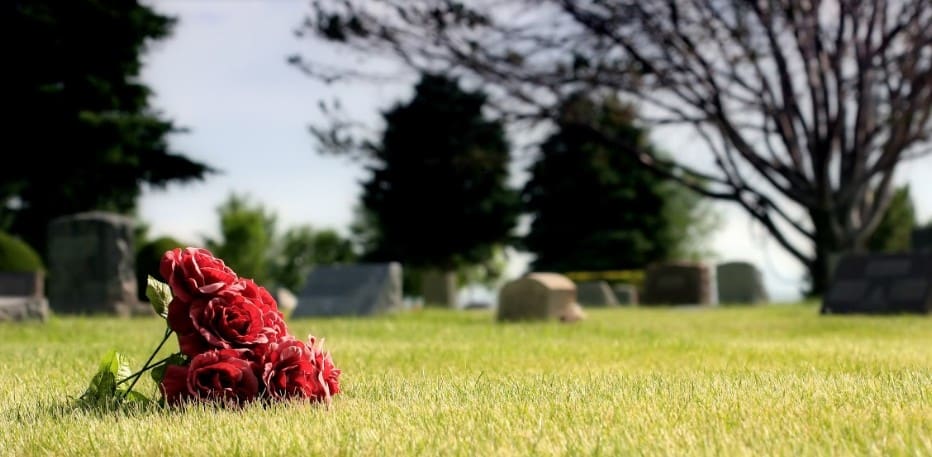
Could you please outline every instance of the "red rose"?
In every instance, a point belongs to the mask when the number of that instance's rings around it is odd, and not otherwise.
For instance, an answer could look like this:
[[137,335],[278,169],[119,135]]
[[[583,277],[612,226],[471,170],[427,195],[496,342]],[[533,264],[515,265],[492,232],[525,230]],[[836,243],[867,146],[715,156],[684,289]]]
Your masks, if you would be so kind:
[[213,295],[235,283],[237,279],[236,274],[219,259],[215,257],[207,249],[187,247],[183,250],[179,248],[166,252],[161,259],[160,268],[160,273],[167,281],[172,291],[173,296],[183,302],[189,302],[195,298]]
[[314,338],[310,337],[310,346],[298,340],[290,337],[271,345],[265,359],[262,377],[269,395],[274,398],[304,397],[316,401],[330,402],[331,396],[340,392],[338,378],[341,372],[333,364],[329,354],[316,347]]
[[242,295],[248,298],[254,302],[261,305],[266,310],[278,310],[277,303],[270,293],[263,287],[256,284],[252,279],[242,278],[237,281],[237,285],[241,290]]
[[193,357],[199,353],[212,348],[237,349],[270,343],[278,340],[287,333],[283,318],[277,310],[268,310],[260,303],[254,302],[240,293],[236,288],[231,288],[210,299],[196,299],[187,306],[176,299],[169,304],[168,317],[168,326],[178,334],[179,348],[183,354]]
[[189,394],[200,399],[220,400],[225,402],[242,403],[255,399],[259,393],[259,381],[254,370],[254,364],[247,360],[248,352],[243,350],[222,349],[201,353],[192,359],[187,372],[187,389]]
[[271,341],[276,341],[281,338],[287,336],[288,333],[283,314],[278,310],[277,303],[270,293],[263,287],[257,285],[252,279],[240,279],[236,286],[242,288],[241,294],[250,300],[264,310],[263,321],[266,331]]
[[340,393],[339,377],[342,372],[340,369],[336,368],[332,360],[330,353],[323,351],[321,345],[316,344],[316,340],[313,336],[309,336],[309,343],[312,350],[312,356],[314,363],[318,369],[318,379],[328,395],[332,396]]
[[187,387],[187,376],[189,370],[187,366],[171,365],[167,365],[163,378],[159,385],[159,388],[167,405],[177,405],[191,397]]

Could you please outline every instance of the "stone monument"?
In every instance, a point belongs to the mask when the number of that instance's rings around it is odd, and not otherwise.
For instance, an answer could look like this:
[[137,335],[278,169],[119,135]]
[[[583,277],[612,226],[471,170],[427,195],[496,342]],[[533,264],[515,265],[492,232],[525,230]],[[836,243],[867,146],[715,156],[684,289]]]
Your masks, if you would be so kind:
[[509,282],[502,287],[499,293],[497,315],[498,321],[535,320],[556,319],[567,322],[578,320],[583,317],[582,309],[577,302],[577,290],[575,284],[568,277],[555,273],[531,273]]
[[866,313],[874,314],[903,313],[932,314],[932,253],[919,254],[883,254],[849,255],[843,257],[838,264],[832,281],[823,301],[821,312],[827,314]]
[[750,263],[746,262],[727,262],[717,266],[717,288],[720,303],[751,304],[762,303],[768,301],[768,296],[760,270]]
[[456,273],[452,271],[429,270],[424,272],[421,277],[423,298],[426,305],[440,306],[450,308],[455,308],[457,304],[457,282]]
[[617,300],[620,305],[629,305],[633,306],[639,304],[639,296],[637,287],[631,284],[617,283],[612,286],[613,291]]
[[150,307],[137,299],[137,282],[134,265],[134,249],[133,244],[135,222],[130,218],[118,214],[94,211],[57,218],[50,223],[48,248],[49,284],[48,296],[50,305],[55,312],[66,313],[91,314],[101,313],[128,316],[132,314],[152,312]]
[[712,289],[710,268],[706,265],[701,263],[680,262],[676,263],[658,264],[652,265],[647,269],[644,286],[643,303],[658,305],[668,304],[673,305],[705,305],[712,304]]
[[403,309],[402,290],[402,267],[398,262],[385,263],[344,264],[315,267],[308,277],[304,287],[297,297],[297,305],[291,315],[295,318],[314,316],[365,316]]
[[604,281],[586,281],[577,284],[577,300],[581,305],[595,307],[601,307],[618,306],[619,303],[610,285]]
[[0,272],[0,321],[19,321],[35,319],[44,320],[49,316],[49,305],[44,293],[44,274],[40,271],[34,272]]

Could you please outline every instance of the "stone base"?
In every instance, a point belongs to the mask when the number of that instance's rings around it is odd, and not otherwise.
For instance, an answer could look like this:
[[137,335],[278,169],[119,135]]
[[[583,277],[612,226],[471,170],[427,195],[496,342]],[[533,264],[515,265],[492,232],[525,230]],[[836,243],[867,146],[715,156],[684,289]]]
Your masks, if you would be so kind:
[[49,307],[48,302],[45,298],[31,297],[1,296],[0,299],[0,321],[14,321],[37,320],[43,321],[47,319],[49,315]]

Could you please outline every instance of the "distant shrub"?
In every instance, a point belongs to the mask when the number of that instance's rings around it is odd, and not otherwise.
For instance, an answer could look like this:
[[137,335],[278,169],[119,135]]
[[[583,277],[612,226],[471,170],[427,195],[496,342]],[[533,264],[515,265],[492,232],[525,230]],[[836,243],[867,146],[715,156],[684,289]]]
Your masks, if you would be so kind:
[[4,232],[0,232],[0,272],[27,272],[44,270],[44,266],[40,257],[36,251],[26,243],[20,239]]
[[166,278],[161,278],[159,271],[159,266],[161,258],[166,251],[186,246],[179,241],[170,237],[159,237],[140,246],[136,254],[136,271],[138,294],[139,299],[144,301],[148,300],[145,293],[147,282],[147,276],[151,275],[159,280],[166,281]]

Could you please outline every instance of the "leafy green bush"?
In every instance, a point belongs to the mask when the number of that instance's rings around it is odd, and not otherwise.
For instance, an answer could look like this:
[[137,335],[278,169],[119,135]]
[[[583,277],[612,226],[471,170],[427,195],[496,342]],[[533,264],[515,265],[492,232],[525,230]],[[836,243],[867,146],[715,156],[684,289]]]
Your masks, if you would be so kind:
[[20,239],[4,232],[0,232],[0,272],[26,272],[44,270],[43,264],[40,257],[36,251],[26,243]]
[[140,300],[145,301],[149,301],[145,294],[147,282],[147,276],[151,275],[163,281],[167,280],[167,278],[162,278],[158,271],[161,258],[166,251],[185,246],[182,242],[170,237],[161,237],[145,243],[139,247],[136,256],[137,293]]

